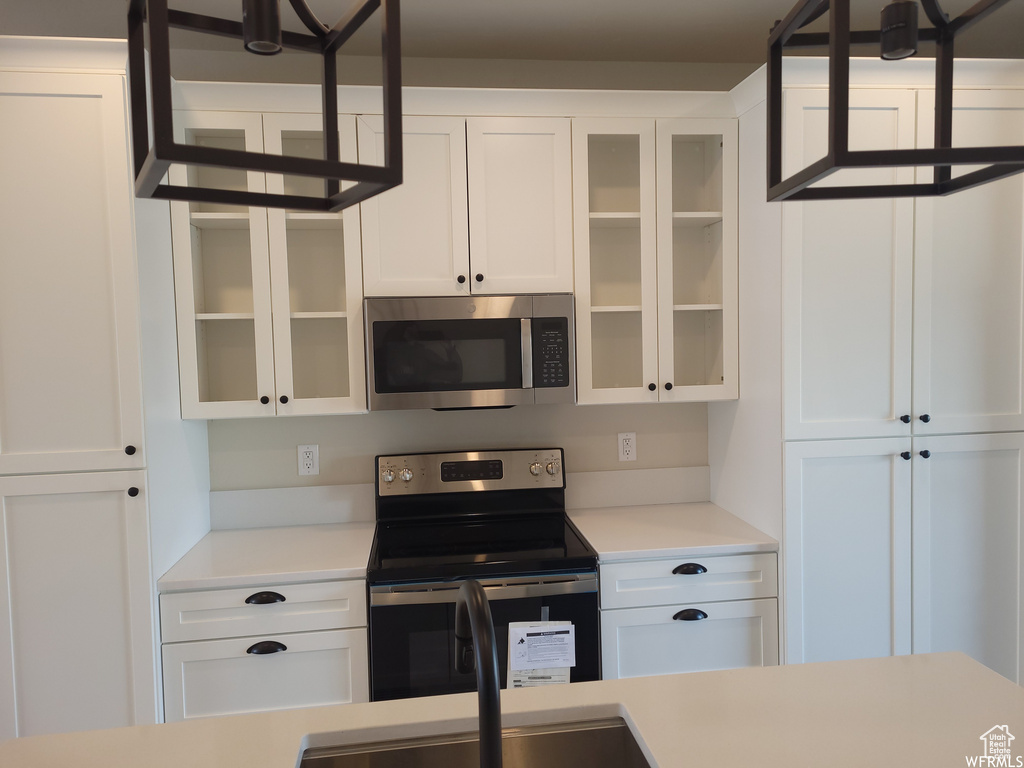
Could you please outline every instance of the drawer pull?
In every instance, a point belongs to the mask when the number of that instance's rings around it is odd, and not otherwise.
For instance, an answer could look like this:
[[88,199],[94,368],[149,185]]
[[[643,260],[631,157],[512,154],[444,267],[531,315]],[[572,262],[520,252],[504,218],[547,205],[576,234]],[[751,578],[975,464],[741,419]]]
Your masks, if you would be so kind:
[[287,647],[283,644],[277,641],[266,640],[254,644],[247,649],[246,654],[263,655],[286,651]]
[[673,574],[692,575],[707,573],[707,568],[700,564],[691,562],[679,565],[671,571]]
[[284,602],[287,598],[279,593],[271,591],[263,591],[250,595],[245,601],[246,604],[258,605],[269,604]]
[[709,618],[708,614],[701,610],[692,608],[686,609],[680,611],[673,616],[673,620],[692,621],[697,621]]

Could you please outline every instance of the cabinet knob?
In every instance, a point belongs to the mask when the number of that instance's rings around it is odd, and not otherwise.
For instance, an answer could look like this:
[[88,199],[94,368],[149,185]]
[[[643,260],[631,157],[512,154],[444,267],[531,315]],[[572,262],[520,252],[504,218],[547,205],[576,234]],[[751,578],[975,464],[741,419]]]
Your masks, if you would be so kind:
[[932,420],[929,414],[923,414],[918,418],[924,423],[928,423]]
[[287,404],[289,400],[288,396],[284,395],[283,395],[279,397],[281,404]]
[[906,424],[910,423],[911,419],[910,415],[908,414],[903,414],[899,419],[902,423]]
[[679,575],[696,575],[706,573],[707,569],[702,565],[697,563],[689,562],[676,566],[671,573]]
[[900,455],[902,459],[906,460],[910,460],[912,456],[911,452],[907,451],[903,451]]
[[124,450],[126,454],[130,456],[136,454],[136,447],[132,445],[127,445]]
[[268,640],[255,643],[247,649],[246,654],[260,655],[269,654],[286,651],[287,647],[282,643]]
[[673,616],[673,620],[692,621],[697,621],[709,618],[708,614],[702,610],[690,608],[691,609],[685,609],[680,611]]
[[475,276],[475,278],[476,282],[481,283],[484,279],[484,278],[483,274],[479,273],[478,272]]
[[260,399],[260,403],[265,405],[270,403],[270,399],[268,396],[262,396]]
[[134,497],[138,496],[139,492],[139,488],[135,487],[131,487],[126,491],[130,497]]
[[673,384],[670,382],[666,382],[664,386],[665,390],[670,390],[673,388]]
[[260,605],[277,603],[286,601],[285,595],[272,591],[262,591],[253,594],[245,599],[245,604],[256,605]]
[[926,459],[930,458],[931,454],[932,453],[928,450],[922,450],[919,454],[922,458]]
[[656,391],[657,387],[655,383],[650,383],[647,388],[651,391]]
[[457,282],[460,284],[464,284],[466,281],[467,277],[461,274],[457,276]]

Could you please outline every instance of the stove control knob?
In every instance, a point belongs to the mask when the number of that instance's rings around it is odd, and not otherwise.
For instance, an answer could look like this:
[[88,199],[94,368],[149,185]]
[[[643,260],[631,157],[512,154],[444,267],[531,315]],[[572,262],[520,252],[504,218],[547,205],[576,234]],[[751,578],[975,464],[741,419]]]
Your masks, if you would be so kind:
[[542,473],[542,465],[538,462],[534,461],[529,467],[531,475],[538,476]]
[[381,471],[381,477],[385,484],[390,484],[394,481],[395,477],[395,471],[389,468],[387,468]]
[[406,467],[399,471],[399,477],[402,481],[406,483],[410,482],[413,478],[413,471]]
[[558,474],[560,470],[559,464],[553,461],[546,464],[546,470],[548,474],[553,476]]

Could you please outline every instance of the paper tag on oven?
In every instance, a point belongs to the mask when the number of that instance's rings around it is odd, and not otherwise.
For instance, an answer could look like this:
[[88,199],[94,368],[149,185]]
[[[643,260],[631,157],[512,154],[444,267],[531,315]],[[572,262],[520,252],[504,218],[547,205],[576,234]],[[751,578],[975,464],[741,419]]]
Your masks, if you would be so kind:
[[[533,684],[545,684],[568,681],[568,669],[576,665],[575,650],[575,628],[569,621],[551,621],[547,622],[513,622],[509,624],[509,677],[538,678]],[[515,673],[534,673],[524,675]],[[551,680],[542,680],[549,676]]]

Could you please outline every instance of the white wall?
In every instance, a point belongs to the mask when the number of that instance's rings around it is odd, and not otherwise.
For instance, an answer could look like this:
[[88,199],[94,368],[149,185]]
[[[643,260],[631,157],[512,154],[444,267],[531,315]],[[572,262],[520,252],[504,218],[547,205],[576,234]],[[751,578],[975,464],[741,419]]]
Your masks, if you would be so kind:
[[[707,407],[703,404],[652,404],[613,406],[581,406],[561,405],[521,406],[505,410],[449,411],[395,411],[345,416],[209,421],[210,477],[212,490],[229,490],[374,482],[374,456],[392,453],[524,447],[563,447],[567,472],[627,469],[699,466],[707,465]],[[297,473],[297,445],[319,444],[321,475],[301,478]],[[637,432],[637,461],[619,463],[617,456],[617,433]]]

